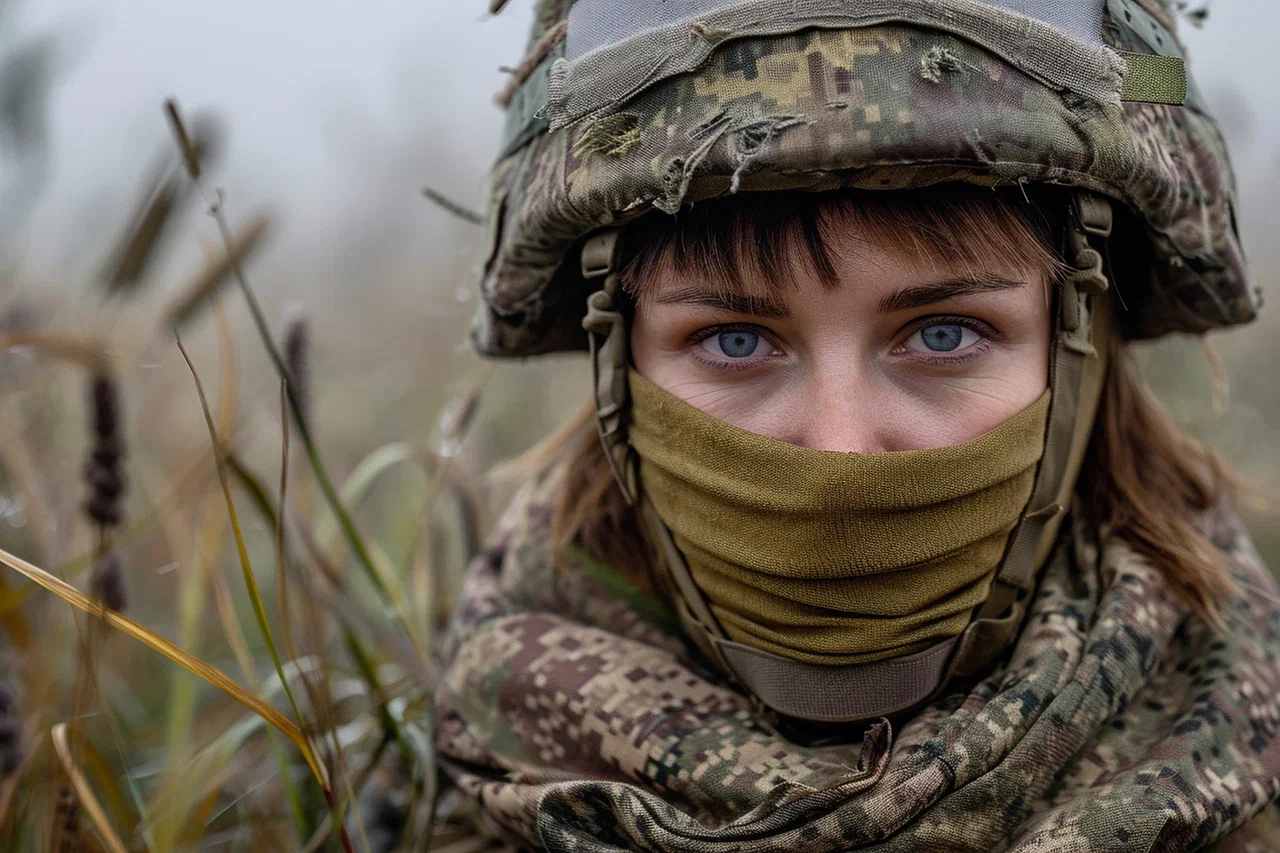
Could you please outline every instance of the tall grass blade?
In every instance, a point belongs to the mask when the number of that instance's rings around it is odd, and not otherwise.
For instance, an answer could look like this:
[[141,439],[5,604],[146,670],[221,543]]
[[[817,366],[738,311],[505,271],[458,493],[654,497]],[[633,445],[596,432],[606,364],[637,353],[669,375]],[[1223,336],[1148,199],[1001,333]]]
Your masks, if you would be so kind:
[[[211,414],[200,378],[175,328],[175,340],[193,378],[212,444],[220,483],[224,496],[246,587],[255,617],[272,662],[294,714],[300,724],[304,724],[304,717],[283,668],[244,541],[230,488],[223,450]],[[331,809],[335,804],[327,770],[319,760],[309,739],[304,738],[304,757],[311,768]],[[300,832],[305,835],[304,815],[300,800],[287,773],[287,764],[281,759],[283,778]],[[350,847],[350,840],[340,818],[336,818],[345,849]]]
[[[373,451],[358,463],[340,488],[339,499],[344,506],[356,506],[380,476],[399,465],[409,463],[417,464],[426,482],[430,484],[430,474],[424,459],[430,452],[417,449],[407,442],[394,442]],[[418,628],[418,621],[413,618],[409,600],[389,558],[374,546],[370,551],[371,563],[382,591],[415,647],[425,659],[425,641]],[[323,518],[317,526],[317,539],[332,556],[332,540],[336,534],[334,516],[330,513]]]
[[[232,496],[222,449],[200,378],[179,336],[175,329],[175,341],[192,375],[211,440],[220,483],[226,504],[243,575],[255,617],[276,671],[281,680],[287,698],[300,724],[304,719],[292,690],[284,674],[282,663],[275,645],[265,609],[248,554]],[[308,739],[304,737],[302,743],[303,754],[323,788],[328,792],[329,786],[328,778],[317,758]]]
[[202,172],[201,159],[196,146],[186,129],[181,117],[176,101],[172,98],[165,101],[165,111],[172,131],[177,139],[179,148],[189,175],[193,181],[199,181]]
[[[342,505],[332,481],[322,461],[305,418],[303,404],[290,386],[288,393],[290,408],[294,415],[299,436],[322,493],[340,523],[341,528],[362,567],[380,592],[390,600],[368,549],[358,529]],[[245,274],[241,259],[234,250],[236,240],[223,209],[223,196],[220,190],[217,201],[209,210],[217,225],[226,250],[232,273],[240,287],[259,335],[277,373],[283,380],[288,378],[289,370],[275,342],[263,312]],[[182,128],[182,119],[176,103],[171,101],[165,105],[176,132]],[[180,147],[184,146],[183,138],[179,136],[178,143]]]
[[[150,193],[145,196],[128,237],[122,241],[104,272],[109,291],[114,293],[136,286],[152,263],[167,228],[184,199],[183,188],[179,173],[174,172],[169,158],[168,175],[162,178]],[[162,164],[161,173],[167,170]]]
[[104,844],[111,853],[129,853],[111,824],[80,769],[73,761],[68,740],[66,723],[59,723],[52,728],[51,735],[55,750],[63,767],[69,778],[81,806],[89,816]]
[[0,333],[0,352],[13,348],[26,347],[50,357],[76,363],[92,372],[110,372],[111,360],[104,345],[97,340],[79,338],[66,334],[62,334],[19,330]]
[[225,252],[210,262],[191,282],[173,302],[166,312],[168,325],[181,328],[197,315],[201,308],[231,280],[233,269],[257,252],[270,232],[270,220],[265,214],[259,214],[248,221],[225,248]]
[[104,608],[74,587],[32,564],[0,548],[0,563],[19,573],[83,612],[97,617],[109,626],[133,638],[204,680],[261,717],[289,738],[305,755],[309,755],[306,737],[299,727],[264,701],[249,692],[220,670],[125,616]]
[[449,198],[442,193],[430,187],[424,187],[422,191],[424,196],[451,215],[463,221],[473,225],[482,226],[486,223],[483,215]]
[[[178,607],[179,643],[183,648],[194,649],[199,639],[200,617],[204,612],[209,583],[206,575],[217,567],[225,527],[225,513],[220,510],[213,495],[199,502],[202,508],[196,515],[199,520],[194,535],[187,537],[187,541],[174,543],[174,558],[180,550],[189,555],[196,570],[182,576]],[[187,742],[195,709],[195,681],[183,670],[175,668],[167,713],[166,779],[160,794],[188,788],[183,779],[189,770]],[[226,313],[215,298],[213,308],[221,361],[219,399],[217,420],[220,435],[230,434],[239,411],[237,363]],[[185,812],[176,806],[166,810],[164,817],[153,817],[153,829],[159,848],[171,846],[187,817]],[[185,524],[175,524],[174,534],[185,533]],[[182,802],[190,808],[191,798],[184,798]]]
[[[318,545],[314,542],[304,529],[300,529],[301,537],[313,559],[321,565],[320,573],[339,595],[334,595],[328,590],[313,583],[307,589],[308,597],[322,609],[336,615],[342,629],[344,644],[357,665],[370,696],[375,697],[382,695],[382,687],[371,654],[353,628],[353,624],[385,630],[385,626],[351,603],[348,597],[341,594],[344,588],[340,577],[327,565]],[[228,454],[228,466],[249,493],[255,505],[267,521],[274,527],[284,522],[259,478],[233,454]],[[384,704],[380,701],[377,705],[380,719],[386,732],[407,751],[408,746],[398,722]],[[400,649],[405,642],[399,634],[387,639],[404,660],[406,667],[415,671],[420,668],[426,678],[430,679],[429,670],[423,667],[415,649]],[[335,756],[341,758],[340,746],[335,746]],[[300,579],[306,580],[306,574],[299,574]]]
[[[289,587],[286,568],[284,537],[284,519],[282,514],[277,513],[274,528],[274,535],[278,615],[278,622],[284,643],[291,656],[296,659],[297,655],[293,647],[291,622],[289,614]],[[287,411],[287,381],[282,379],[280,383],[281,424],[282,440],[279,503],[283,508],[286,504],[288,480],[289,440],[289,421]]]
[[[293,661],[299,660],[293,644],[288,605],[288,584],[285,568],[283,517],[277,519],[274,538],[275,548],[278,612],[278,624],[286,650]],[[282,454],[280,492],[280,506],[284,505],[287,492],[289,444],[289,433],[286,406],[286,380],[282,379],[280,392],[282,415]],[[300,837],[305,837],[307,833],[305,814],[300,797],[287,772],[287,767],[282,767],[283,779]],[[301,667],[299,673],[306,689],[313,709],[320,707],[316,695]],[[287,688],[282,667],[279,671],[283,685]]]
[[77,741],[76,745],[81,759],[89,773],[97,782],[108,810],[115,815],[125,837],[130,837],[137,830],[139,823],[139,816],[130,810],[126,796],[119,783],[119,772],[110,765],[91,740],[75,729],[68,729],[69,735]]

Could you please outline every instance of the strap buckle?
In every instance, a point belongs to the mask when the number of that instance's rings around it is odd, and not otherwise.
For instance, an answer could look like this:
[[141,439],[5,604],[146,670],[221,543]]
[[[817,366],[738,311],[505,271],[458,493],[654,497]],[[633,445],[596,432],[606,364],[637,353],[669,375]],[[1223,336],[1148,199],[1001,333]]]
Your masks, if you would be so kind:
[[1101,252],[1091,244],[1091,237],[1101,241],[1109,237],[1113,228],[1113,212],[1109,199],[1084,191],[1075,193],[1067,239],[1068,259],[1074,269],[1064,278],[1061,295],[1061,328],[1066,346],[1079,353],[1089,355],[1095,352],[1091,339],[1091,325],[1089,321],[1090,297],[1101,297],[1110,286]]
[[610,229],[598,233],[588,238],[581,251],[581,268],[583,278],[588,281],[613,275],[620,253],[620,232],[616,229]]
[[1106,198],[1089,192],[1077,192],[1075,196],[1075,210],[1080,225],[1088,234],[1102,238],[1110,237],[1112,232],[1114,216],[1111,204]]

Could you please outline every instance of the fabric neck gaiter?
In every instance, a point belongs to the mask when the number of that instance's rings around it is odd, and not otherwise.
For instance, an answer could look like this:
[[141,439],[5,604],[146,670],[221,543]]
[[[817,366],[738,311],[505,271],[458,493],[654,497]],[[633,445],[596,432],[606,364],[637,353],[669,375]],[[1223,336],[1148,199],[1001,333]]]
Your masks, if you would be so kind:
[[959,446],[905,452],[853,453],[815,451],[760,436],[722,422],[662,390],[631,370],[629,440],[640,460],[640,488],[669,530],[708,606],[730,640],[800,662],[833,665],[863,664],[909,655],[960,635],[986,598],[1009,539],[1031,495],[1037,464],[1043,452],[1050,392],[994,430]]

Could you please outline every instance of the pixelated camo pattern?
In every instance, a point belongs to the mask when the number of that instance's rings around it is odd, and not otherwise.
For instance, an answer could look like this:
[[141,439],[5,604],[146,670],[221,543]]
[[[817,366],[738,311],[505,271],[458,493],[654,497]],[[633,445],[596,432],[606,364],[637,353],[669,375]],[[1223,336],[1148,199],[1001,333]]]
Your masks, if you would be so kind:
[[978,684],[945,698],[895,728],[879,722],[844,745],[801,746],[784,738],[753,713],[750,702],[709,675],[681,641],[634,604],[604,590],[584,563],[552,564],[548,557],[551,483],[528,488],[500,525],[494,545],[471,565],[451,632],[448,667],[438,692],[440,756],[457,786],[476,801],[493,826],[525,847],[578,851],[624,850],[777,853],[836,851],[1280,851],[1280,823],[1274,803],[1280,791],[1280,620],[1275,586],[1235,518],[1224,514],[1207,522],[1243,591],[1225,610],[1226,631],[1213,630],[1187,612],[1158,570],[1119,542],[1099,546],[1095,532],[1075,525],[1047,570],[1012,656]]
[[[585,297],[570,250],[587,234],[600,227],[734,192],[786,189],[901,188],[957,180],[1010,185],[1028,181],[1086,188],[1118,199],[1137,215],[1138,225],[1112,241],[1111,254],[1137,252],[1151,275],[1119,284],[1131,309],[1123,318],[1131,338],[1153,337],[1171,331],[1199,332],[1253,320],[1261,298],[1250,286],[1234,222],[1235,186],[1225,142],[1194,87],[1187,107],[1127,102],[1098,101],[1049,87],[974,42],[919,26],[900,24],[829,30],[803,30],[791,35],[724,39],[699,70],[655,83],[605,111],[551,132],[545,125],[545,91],[514,101],[509,114],[515,128],[492,174],[491,250],[481,287],[484,302],[474,329],[475,344],[485,354],[515,356],[582,347]],[[1103,39],[1118,51],[1160,52],[1125,22],[1125,15],[1148,15],[1170,29],[1161,49],[1177,50],[1169,4],[1158,0],[1109,0]],[[570,0],[544,0],[535,21],[535,39],[567,16]],[[554,50],[533,78],[542,86],[556,54]]]

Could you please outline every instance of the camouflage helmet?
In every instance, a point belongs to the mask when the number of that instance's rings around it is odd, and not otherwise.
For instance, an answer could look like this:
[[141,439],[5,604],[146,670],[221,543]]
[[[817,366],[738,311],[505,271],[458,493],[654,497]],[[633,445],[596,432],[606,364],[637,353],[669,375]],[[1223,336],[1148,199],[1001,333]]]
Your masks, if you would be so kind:
[[528,53],[499,99],[507,111],[502,150],[492,176],[489,253],[481,287],[484,302],[472,333],[478,351],[499,357],[586,348],[582,325],[587,289],[574,255],[591,231],[730,193],[761,190],[899,189],[956,181],[995,185],[1038,182],[1079,188],[1113,198],[1132,225],[1111,239],[1137,254],[1142,275],[1119,283],[1128,310],[1123,320],[1126,336],[1145,339],[1173,331],[1198,333],[1253,320],[1261,300],[1249,285],[1235,223],[1235,185],[1224,141],[1186,69],[1170,0],[637,0],[540,0]]

